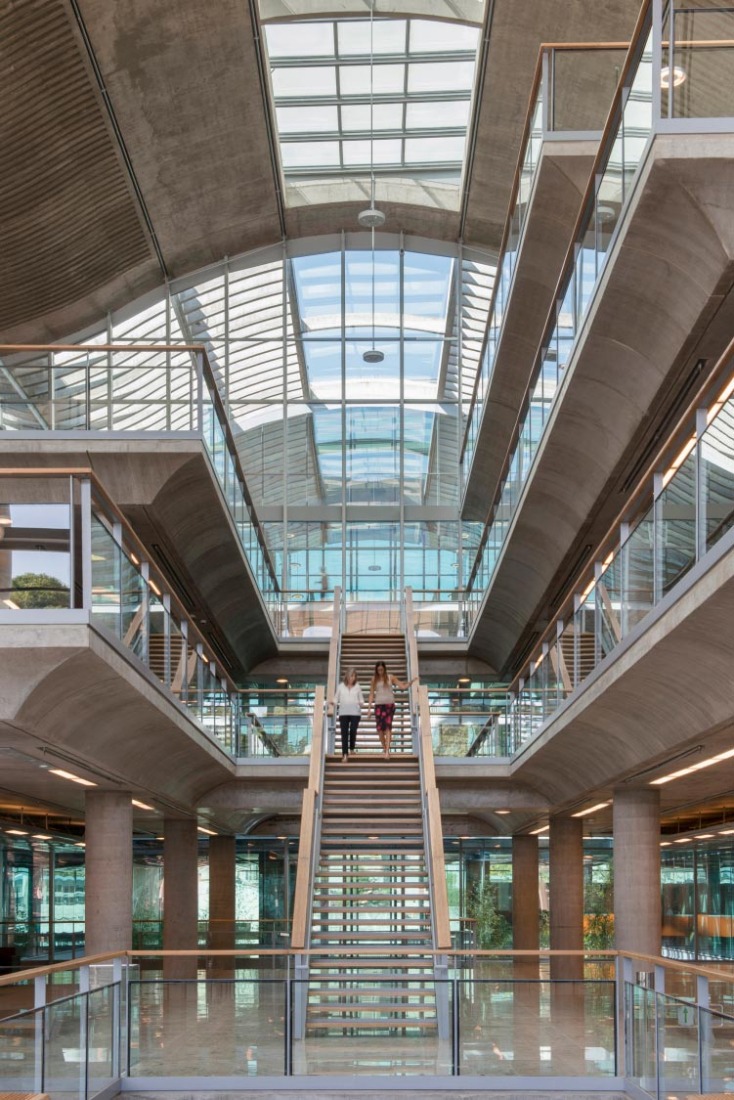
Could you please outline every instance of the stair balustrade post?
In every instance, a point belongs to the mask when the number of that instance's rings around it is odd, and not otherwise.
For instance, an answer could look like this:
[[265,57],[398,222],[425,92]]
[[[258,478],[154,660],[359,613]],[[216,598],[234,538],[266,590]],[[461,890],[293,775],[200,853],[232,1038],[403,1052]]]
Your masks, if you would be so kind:
[[448,959],[446,955],[435,956],[434,967],[434,977],[438,1038],[445,1041],[450,1037],[449,1014],[449,991],[448,968]]
[[305,1037],[306,1018],[307,1012],[309,968],[308,956],[303,954],[296,954],[294,968],[294,985],[292,989],[291,1003],[292,1011],[292,1039],[302,1041]]

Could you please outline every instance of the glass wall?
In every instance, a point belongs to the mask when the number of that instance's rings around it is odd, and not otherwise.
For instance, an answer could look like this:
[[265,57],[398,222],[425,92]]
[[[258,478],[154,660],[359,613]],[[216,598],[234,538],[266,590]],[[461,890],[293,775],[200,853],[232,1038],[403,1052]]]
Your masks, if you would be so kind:
[[[455,838],[444,837],[444,846],[453,947],[469,950],[474,947],[484,950],[512,948],[512,837],[470,837]],[[584,838],[584,946],[591,950],[602,950],[614,946],[613,895],[613,845],[610,838]],[[539,871],[538,882],[540,947],[549,948],[549,862],[547,837],[539,837]]]
[[[459,520],[462,402],[474,389],[494,276],[491,257],[473,249],[391,235],[358,233],[275,248],[237,258],[174,284],[158,302],[132,305],[111,318],[104,329],[79,334],[80,351],[2,358],[15,386],[0,393],[0,431],[77,430],[169,431],[200,430],[196,393],[202,364],[177,344],[202,344],[229,420],[231,441],[204,392],[203,433],[212,464],[268,604],[277,584],[285,605],[275,625],[290,636],[323,633],[329,626],[314,613],[290,614],[300,604],[330,599],[337,584],[354,600],[396,600],[407,582],[439,603],[457,601],[465,583]],[[67,582],[58,570],[36,567],[33,572],[53,578],[54,600]],[[236,448],[248,500],[238,491],[238,476],[230,448]],[[22,578],[0,575],[0,588],[20,590]],[[266,559],[257,537],[262,530],[269,553]],[[136,346],[164,345],[155,353]],[[250,515],[260,520],[256,533]]]
[[720,835],[711,839],[679,838],[664,841],[661,856],[662,871],[663,953],[671,957],[703,960],[734,959],[734,844],[731,837],[732,829],[724,829]]
[[[56,961],[82,957],[84,951],[84,842],[71,839],[37,840],[30,825],[16,828],[6,824],[0,832],[0,971],[49,960]],[[709,839],[665,838],[661,843],[662,946],[664,955],[685,959],[734,960],[734,826]],[[457,948],[499,949],[512,946],[512,837],[445,836],[444,847],[453,944]],[[264,945],[276,947],[288,944],[298,849],[298,836],[254,836],[239,836],[236,849],[235,940],[237,947]],[[139,949],[159,949],[162,945],[163,893],[163,837],[135,837],[133,843],[133,900],[134,946]],[[589,950],[613,947],[613,841],[605,836],[584,838],[584,945]],[[539,837],[540,947],[549,947],[549,871],[547,835]],[[208,841],[202,837],[199,855],[199,937],[202,947],[208,945],[209,915]]]

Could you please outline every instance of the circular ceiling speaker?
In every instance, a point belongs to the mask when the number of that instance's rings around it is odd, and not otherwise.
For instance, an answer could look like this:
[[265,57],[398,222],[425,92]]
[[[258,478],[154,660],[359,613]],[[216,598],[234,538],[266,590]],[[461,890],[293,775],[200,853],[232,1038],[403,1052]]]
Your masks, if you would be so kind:
[[385,215],[382,211],[373,206],[369,207],[358,214],[358,222],[363,228],[370,229],[378,228],[384,225],[386,220]]
[[364,352],[362,357],[364,362],[370,364],[383,363],[385,356],[383,351],[373,348]]

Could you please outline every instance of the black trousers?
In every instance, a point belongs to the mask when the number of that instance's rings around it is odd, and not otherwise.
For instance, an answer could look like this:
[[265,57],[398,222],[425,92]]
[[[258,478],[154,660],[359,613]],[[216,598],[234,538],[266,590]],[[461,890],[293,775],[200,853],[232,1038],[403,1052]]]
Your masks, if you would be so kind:
[[341,733],[342,747],[342,755],[345,756],[351,751],[355,751],[357,730],[360,720],[360,715],[339,715],[339,721]]

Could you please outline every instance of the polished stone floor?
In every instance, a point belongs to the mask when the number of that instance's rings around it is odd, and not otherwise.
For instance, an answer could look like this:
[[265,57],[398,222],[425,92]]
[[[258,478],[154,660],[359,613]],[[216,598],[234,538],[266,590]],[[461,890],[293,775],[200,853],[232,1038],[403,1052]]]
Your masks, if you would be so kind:
[[[294,1095],[306,1100],[385,1100],[385,1091],[365,1090],[355,1091],[331,1090],[327,1092],[304,1089],[296,1092],[275,1089],[266,1091],[257,1090],[242,1092],[223,1091],[197,1092],[194,1100],[293,1100]],[[443,1089],[411,1090],[399,1092],[399,1100],[569,1100],[568,1091],[515,1091],[483,1089],[447,1091]],[[166,1093],[144,1092],[128,1092],[118,1095],[117,1100],[191,1100],[192,1093],[171,1091]],[[627,1094],[616,1092],[574,1092],[572,1100],[628,1100]]]
[[[614,991],[610,983],[571,983],[554,987],[545,982],[470,981],[446,989],[446,1019],[459,1021],[458,1064],[461,1074],[495,1076],[579,1076],[608,1078],[614,1075]],[[285,985],[280,979],[243,979],[234,981],[162,983],[148,980],[131,986],[130,1076],[245,1076],[283,1075],[287,1051]],[[450,1075],[455,1072],[456,1047],[449,1038],[439,1039],[434,1025],[420,1031],[409,1027],[405,1032],[398,1027],[307,1034],[300,1040],[294,1033],[291,1048],[292,1070],[297,1075]],[[450,998],[458,993],[458,1012],[454,1013]],[[369,1008],[371,995],[367,993],[361,1007]]]

